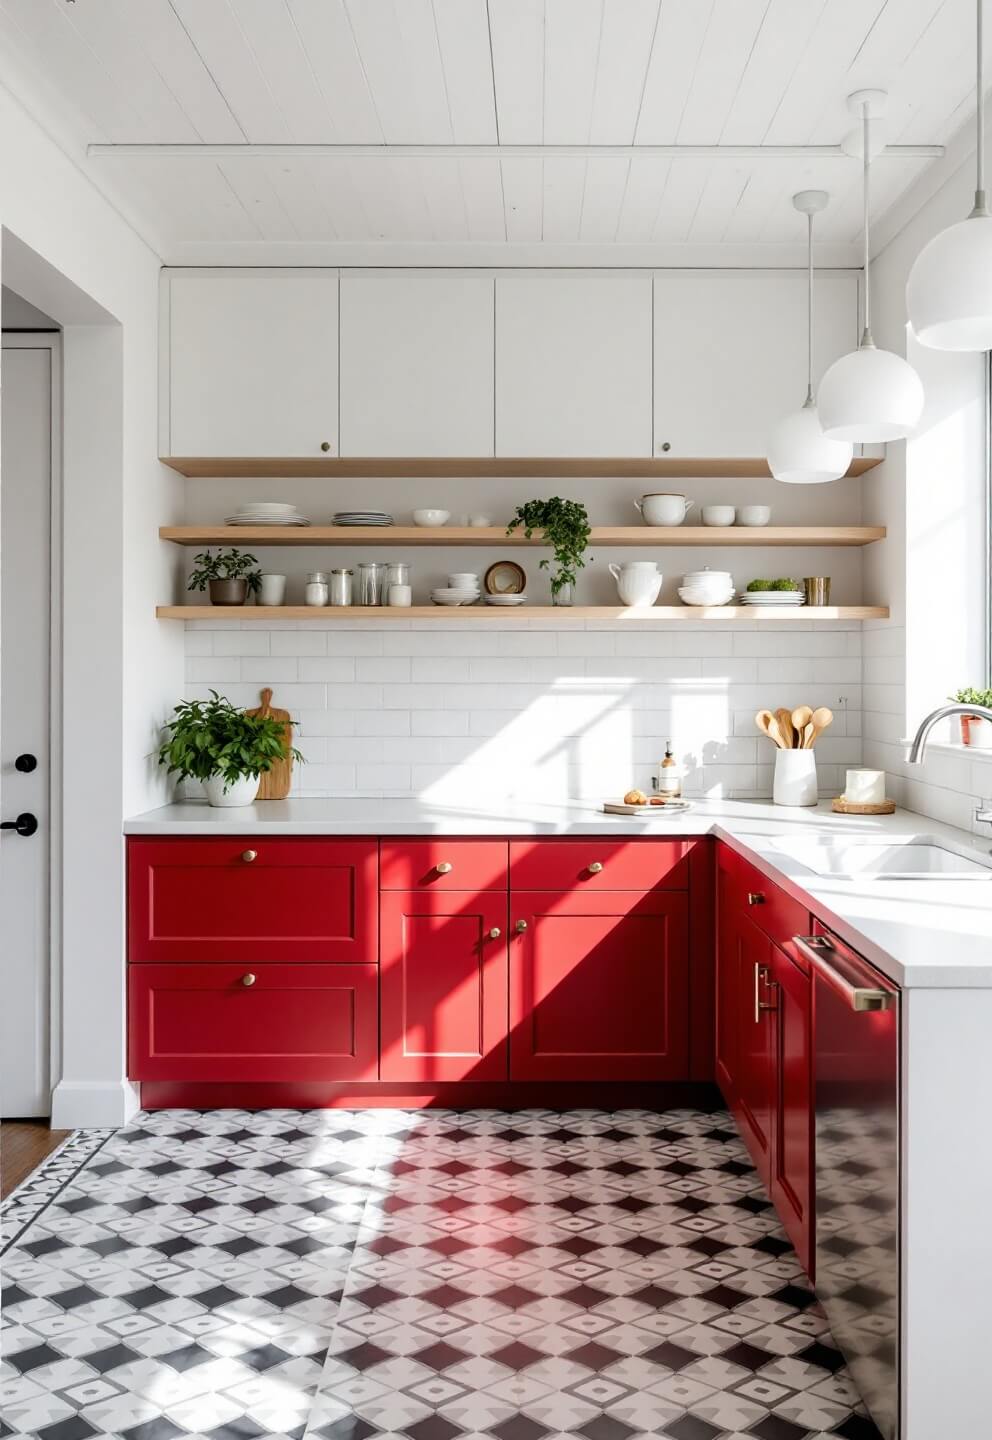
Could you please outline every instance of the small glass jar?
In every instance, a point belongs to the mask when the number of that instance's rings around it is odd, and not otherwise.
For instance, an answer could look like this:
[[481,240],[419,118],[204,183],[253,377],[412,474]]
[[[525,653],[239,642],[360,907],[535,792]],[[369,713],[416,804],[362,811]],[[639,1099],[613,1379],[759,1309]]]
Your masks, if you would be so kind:
[[326,573],[322,572],[313,572],[308,575],[305,590],[305,602],[307,606],[324,607],[328,605],[329,592]]
[[353,600],[353,571],[345,568],[337,568],[330,571],[329,594],[329,602],[331,606],[340,607],[352,606]]
[[410,565],[406,562],[391,562],[386,567],[385,584],[387,596],[389,587],[393,585],[408,586],[410,582]]

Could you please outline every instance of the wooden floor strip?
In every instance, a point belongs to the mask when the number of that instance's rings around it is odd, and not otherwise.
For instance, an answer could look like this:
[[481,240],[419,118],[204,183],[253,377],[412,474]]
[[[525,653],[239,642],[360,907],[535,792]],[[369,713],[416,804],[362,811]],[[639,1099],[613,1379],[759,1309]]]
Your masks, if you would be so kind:
[[72,1132],[68,1130],[51,1130],[48,1120],[3,1121],[0,1125],[0,1199],[4,1199],[46,1159]]

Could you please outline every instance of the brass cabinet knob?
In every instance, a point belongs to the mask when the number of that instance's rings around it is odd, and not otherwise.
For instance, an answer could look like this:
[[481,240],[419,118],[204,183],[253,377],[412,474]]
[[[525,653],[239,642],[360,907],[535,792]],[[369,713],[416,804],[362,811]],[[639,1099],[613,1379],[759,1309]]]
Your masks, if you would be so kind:
[[765,903],[765,895],[760,892],[748,892],[747,897],[747,902],[749,906],[761,905]]
[[528,929],[528,925],[526,921],[522,919],[516,921],[515,926],[516,933],[524,933]]
[[489,938],[496,940],[500,938],[502,933],[500,927],[492,927],[489,932]]
[[321,451],[326,453],[330,451],[331,447],[330,442],[325,440],[321,443],[320,447]]
[[437,873],[442,875],[450,873],[454,867],[451,862],[442,861],[436,864],[435,868]]
[[255,974],[249,972],[242,976],[242,983],[245,987],[249,987],[255,984],[256,980]]
[[243,862],[248,863],[254,862],[257,857],[257,851],[249,849],[241,853],[241,858]]
[[604,869],[602,862],[594,861],[589,864],[587,868],[589,873],[594,874],[600,873]]

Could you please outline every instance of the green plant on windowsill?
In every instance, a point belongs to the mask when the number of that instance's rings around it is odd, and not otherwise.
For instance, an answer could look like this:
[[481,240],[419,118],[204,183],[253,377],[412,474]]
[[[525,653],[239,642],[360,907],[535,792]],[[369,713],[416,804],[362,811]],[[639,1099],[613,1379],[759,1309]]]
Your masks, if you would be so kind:
[[[992,748],[992,723],[986,717],[975,715],[961,715],[959,719],[960,737],[963,745],[988,751]],[[963,687],[948,698],[963,705],[973,705],[992,709],[992,689],[982,689],[971,687]]]
[[992,689],[977,689],[970,686],[959,690],[947,698],[953,701],[963,704],[972,704],[992,709]]
[[[553,563],[558,567],[550,578],[552,598],[557,602],[563,590],[576,585],[577,571],[585,566],[584,556],[590,533],[589,519],[585,506],[580,503],[555,497],[545,500],[531,500],[518,507],[506,530],[508,535],[523,526],[525,537],[531,539],[535,531],[541,531],[543,542],[553,550]],[[552,560],[545,556],[540,562],[540,569],[550,569]]]
[[180,701],[174,708],[174,716],[165,725],[168,737],[159,749],[158,762],[181,780],[194,779],[203,782],[212,803],[233,803],[222,798],[242,782],[255,781],[278,761],[291,757],[302,763],[303,756],[286,742],[283,722],[272,717],[246,713],[211,689],[209,700]]

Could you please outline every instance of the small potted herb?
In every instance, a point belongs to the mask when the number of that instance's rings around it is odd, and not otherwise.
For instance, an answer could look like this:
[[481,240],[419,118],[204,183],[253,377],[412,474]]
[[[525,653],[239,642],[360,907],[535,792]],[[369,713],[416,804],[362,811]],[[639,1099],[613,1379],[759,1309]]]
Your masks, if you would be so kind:
[[[584,568],[585,562],[583,558],[590,532],[588,516],[585,506],[576,502],[553,497],[546,500],[532,500],[518,507],[507,529],[507,535],[523,526],[526,538],[530,539],[535,531],[541,531],[543,540],[553,551],[553,559],[558,568],[551,576],[552,604],[570,606],[579,569]],[[547,556],[540,561],[540,568],[549,569],[552,562]]]
[[187,588],[191,591],[209,590],[210,604],[218,606],[244,606],[249,593],[256,594],[260,587],[261,577],[255,555],[232,548],[215,554],[208,550],[194,556],[195,569],[190,575]]
[[769,579],[753,579],[746,587],[746,592],[793,592],[801,590],[802,586],[796,580],[787,578]]
[[260,775],[270,769],[275,762],[290,757],[303,761],[300,753],[286,744],[284,721],[260,714],[248,714],[211,690],[211,699],[204,701],[182,701],[174,707],[174,717],[164,726],[169,735],[159,750],[158,761],[181,780],[194,779],[201,781],[211,806],[250,806],[257,794]]
[[[960,719],[961,744],[975,748],[992,749],[992,723],[983,717],[962,715]],[[968,687],[959,689],[950,699],[963,704],[972,704],[992,709],[992,689],[979,689]]]

